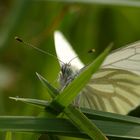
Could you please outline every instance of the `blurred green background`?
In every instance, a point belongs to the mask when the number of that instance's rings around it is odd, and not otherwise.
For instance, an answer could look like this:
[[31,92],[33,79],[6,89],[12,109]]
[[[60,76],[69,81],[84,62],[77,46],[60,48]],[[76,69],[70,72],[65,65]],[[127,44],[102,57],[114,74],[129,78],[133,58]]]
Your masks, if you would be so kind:
[[[57,80],[59,69],[58,61],[53,58],[53,57],[42,54],[14,40],[14,36],[20,36],[27,42],[32,44],[52,54],[56,55],[53,37],[54,30],[58,30],[62,31],[73,47],[83,62],[87,64],[93,60],[110,42],[114,42],[114,49],[136,41],[140,39],[140,8],[128,6],[102,5],[91,3],[70,3],[49,1],[29,0],[1,0],[0,3],[0,69],[0,115],[37,115],[40,113],[40,109],[18,102],[9,99],[10,96],[15,96],[48,100],[50,98],[45,89],[41,84],[35,73],[36,71],[48,79],[52,84],[57,85]],[[93,54],[86,53],[94,47],[97,51]],[[0,133],[0,137],[4,137],[3,134]]]

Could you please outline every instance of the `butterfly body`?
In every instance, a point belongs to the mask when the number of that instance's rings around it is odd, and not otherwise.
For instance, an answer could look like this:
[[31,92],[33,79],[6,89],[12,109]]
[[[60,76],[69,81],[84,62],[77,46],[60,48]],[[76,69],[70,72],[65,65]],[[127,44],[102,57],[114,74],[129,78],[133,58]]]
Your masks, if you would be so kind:
[[65,65],[64,63],[61,67],[60,73],[59,76],[59,80],[61,88],[61,90],[65,88],[72,80],[74,80],[76,75],[78,74],[79,70],[72,66],[70,65],[72,64],[67,63]]
[[[125,47],[118,49],[114,51],[108,56],[107,57],[99,70],[93,75],[88,83],[85,87],[79,94],[76,98],[73,103],[77,106],[85,108],[94,109],[115,113],[124,114],[126,114],[140,105],[140,43],[139,41]],[[63,65],[61,66],[61,70],[59,79],[61,86],[62,91],[72,80],[74,80],[84,67],[87,67],[79,60],[81,59],[75,59],[69,63],[75,56],[77,56],[61,33],[56,31],[55,36],[55,43],[57,55],[62,61],[64,57],[62,53],[62,49],[68,50],[66,56],[67,58]],[[59,42],[60,40],[61,44],[57,42]],[[70,57],[69,55],[70,52]]]

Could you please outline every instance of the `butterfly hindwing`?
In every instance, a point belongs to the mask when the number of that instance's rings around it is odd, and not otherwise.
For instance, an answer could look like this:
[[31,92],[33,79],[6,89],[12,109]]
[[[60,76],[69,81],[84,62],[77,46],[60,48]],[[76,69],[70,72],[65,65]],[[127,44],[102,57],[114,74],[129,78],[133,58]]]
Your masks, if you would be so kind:
[[122,114],[126,114],[131,110],[137,107],[140,103],[140,77],[133,73],[128,71],[116,69],[112,69],[108,68],[106,69],[102,69],[95,73],[89,82],[84,89],[80,94],[80,97],[76,98],[76,101],[80,107],[84,107],[92,109],[96,109],[98,110],[116,113]]

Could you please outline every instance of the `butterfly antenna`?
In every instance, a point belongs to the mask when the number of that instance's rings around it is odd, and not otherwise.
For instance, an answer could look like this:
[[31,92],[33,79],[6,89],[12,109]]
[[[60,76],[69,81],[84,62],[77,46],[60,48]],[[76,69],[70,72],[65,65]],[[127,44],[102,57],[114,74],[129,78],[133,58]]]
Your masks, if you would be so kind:
[[[87,52],[89,53],[93,53],[97,50],[94,49],[91,49]],[[79,57],[77,56],[75,56],[75,57],[71,59],[68,63],[69,64],[75,59]]]
[[23,43],[23,44],[32,48],[42,53],[53,57],[59,61],[64,64],[64,62],[54,55],[47,52],[43,50],[38,48],[31,44],[24,41],[20,38],[16,36],[15,39],[16,40],[19,42]]
[[75,56],[75,57],[71,59],[68,63],[69,64],[75,59],[79,57],[77,56]]

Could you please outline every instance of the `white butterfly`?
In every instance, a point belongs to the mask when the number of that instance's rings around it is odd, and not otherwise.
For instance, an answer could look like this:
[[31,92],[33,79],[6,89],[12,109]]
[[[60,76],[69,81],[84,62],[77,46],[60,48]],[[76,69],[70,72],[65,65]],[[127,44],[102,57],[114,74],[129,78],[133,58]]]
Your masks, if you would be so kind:
[[[77,97],[75,100],[75,102],[79,107],[83,107],[93,109],[110,112],[122,114],[127,114],[127,113],[135,108],[140,105],[140,42],[136,42],[134,43],[114,51],[106,58],[99,71],[93,75],[90,81]],[[62,64],[60,75],[60,83],[62,87],[63,88],[72,81],[80,69],[84,67],[84,64],[77,58],[74,57],[78,55],[76,55],[71,46],[64,37],[59,31],[55,31],[55,46],[57,55],[60,60],[63,60],[65,64]],[[74,58],[76,59],[72,60]]]

